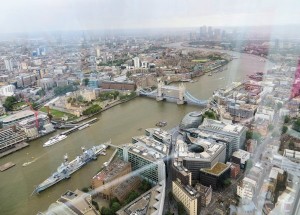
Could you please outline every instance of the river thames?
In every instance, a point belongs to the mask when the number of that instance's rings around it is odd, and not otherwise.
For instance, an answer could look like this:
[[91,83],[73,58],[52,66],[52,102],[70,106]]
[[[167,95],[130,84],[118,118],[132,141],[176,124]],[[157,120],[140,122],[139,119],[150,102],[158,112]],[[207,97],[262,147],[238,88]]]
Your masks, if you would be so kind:
[[[64,154],[68,153],[69,159],[74,159],[76,155],[81,154],[81,146],[89,147],[111,140],[113,145],[118,145],[131,142],[131,136],[143,135],[145,128],[153,127],[158,121],[163,120],[169,122],[165,129],[172,128],[179,124],[184,115],[191,111],[200,110],[200,107],[183,105],[179,106],[174,103],[162,102],[146,98],[137,98],[133,100],[114,107],[98,115],[99,120],[90,127],[86,129],[70,134],[68,138],[57,144],[48,148],[43,148],[42,144],[48,140],[53,134],[31,142],[29,147],[0,159],[0,165],[10,161],[17,164],[16,166],[4,172],[0,172],[0,214],[7,215],[21,214],[24,215],[35,214],[39,211],[45,211],[51,203],[55,202],[66,190],[73,190],[89,186],[92,176],[96,174],[104,162],[108,160],[114,149],[109,149],[106,156],[100,155],[97,160],[91,162],[72,175],[70,179],[62,181],[38,195],[31,196],[35,186],[51,175],[62,162]],[[234,81],[241,81],[245,79],[247,74],[265,71],[271,64],[261,61],[259,57],[251,55],[230,52],[239,58],[230,62],[226,70],[222,72],[213,74],[212,76],[205,75],[195,79],[197,82],[185,84],[188,91],[196,98],[205,99],[211,97],[214,90],[225,87]],[[37,161],[26,167],[22,167],[23,163],[32,159],[37,159]],[[174,44],[173,47],[179,46]]]

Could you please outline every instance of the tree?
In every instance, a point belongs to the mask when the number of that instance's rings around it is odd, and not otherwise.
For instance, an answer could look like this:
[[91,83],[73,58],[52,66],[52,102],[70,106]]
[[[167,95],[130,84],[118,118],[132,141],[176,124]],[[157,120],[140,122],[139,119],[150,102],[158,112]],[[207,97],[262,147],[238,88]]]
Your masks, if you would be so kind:
[[99,211],[99,206],[97,202],[93,200],[92,201],[92,205],[94,205],[95,209]]
[[99,95],[99,100],[102,101],[113,99],[116,99],[119,94],[119,92],[117,91],[112,91],[108,92],[101,92]]
[[57,87],[54,89],[54,93],[56,96],[63,95],[69,92],[71,92],[77,90],[77,87],[72,85],[66,85],[68,86]]
[[120,209],[121,207],[120,203],[116,202],[114,202],[111,207],[112,212],[114,213]]
[[101,109],[101,107],[97,104],[95,104],[93,105],[82,112],[83,115],[88,115],[96,113],[100,111]]
[[177,205],[178,211],[178,215],[182,215],[186,214],[185,208],[184,207],[182,203],[180,202],[179,201]]
[[114,100],[119,96],[119,91],[115,91],[112,93]]
[[46,94],[44,89],[42,89],[38,91],[37,94],[37,95],[42,96],[44,96]]
[[31,105],[33,109],[33,110],[37,110],[38,108],[38,104],[35,102],[34,101]]
[[206,111],[204,114],[204,117],[207,118],[212,119],[216,119],[214,112],[210,111]]
[[282,128],[282,134],[285,134],[287,132],[288,128],[288,127],[284,125]]
[[277,110],[278,110],[282,108],[283,104],[280,102],[279,103],[278,102],[276,106]]
[[135,97],[136,96],[136,92],[132,91],[130,94],[126,95],[121,95],[120,98],[122,100],[130,99]]
[[250,170],[253,166],[253,161],[251,159],[247,159],[249,160],[246,162],[246,171]]
[[84,100],[82,95],[79,95],[77,98],[78,103],[79,102],[83,102],[83,100]]
[[52,121],[53,117],[54,116],[50,113],[47,114],[47,115],[49,119],[50,123]]
[[73,85],[77,86],[80,85],[80,81],[75,81],[74,80]]
[[258,141],[262,140],[261,139],[261,134],[257,132],[249,131],[247,131],[246,133],[246,137],[247,141],[249,139],[254,139]]
[[114,99],[114,95],[113,94],[109,94],[109,99],[111,99],[109,100]]
[[124,203],[124,205],[126,205],[138,197],[140,195],[135,191],[131,191],[127,197]]
[[273,131],[272,136],[273,137],[279,137],[280,135],[281,134],[277,131]]
[[290,150],[294,150],[295,149],[295,145],[294,142],[290,141],[288,145],[288,146]]
[[231,185],[231,180],[228,178],[224,180],[223,183],[225,187],[229,187],[227,186]]
[[101,215],[114,215],[114,214],[111,209],[104,207],[102,207],[101,210]]
[[151,184],[145,180],[143,180],[141,184],[140,189],[143,193],[147,191],[151,188]]
[[269,126],[268,124],[268,130],[271,131],[274,129],[274,125],[270,124]]
[[287,114],[284,118],[284,123],[289,123],[290,122],[290,118]]
[[[119,202],[117,198],[115,197],[113,198],[111,198],[109,202],[109,207],[111,207],[114,202]],[[101,168],[100,172],[102,170]]]
[[15,96],[11,96],[7,97],[3,105],[7,111],[11,111],[13,109],[13,105],[17,102],[17,100]]
[[126,77],[129,78],[132,74],[129,70],[126,74]]
[[172,214],[169,209],[165,214],[166,215],[172,215]]
[[84,78],[83,81],[84,85],[87,86],[89,82],[89,78]]
[[300,132],[300,119],[299,118],[294,122],[293,127],[293,129],[299,132]]
[[81,189],[83,192],[87,192],[85,193],[89,192],[89,191],[88,187],[84,187]]
[[168,195],[170,203],[171,202],[172,202],[174,197],[173,196],[173,195],[172,191],[169,191]]

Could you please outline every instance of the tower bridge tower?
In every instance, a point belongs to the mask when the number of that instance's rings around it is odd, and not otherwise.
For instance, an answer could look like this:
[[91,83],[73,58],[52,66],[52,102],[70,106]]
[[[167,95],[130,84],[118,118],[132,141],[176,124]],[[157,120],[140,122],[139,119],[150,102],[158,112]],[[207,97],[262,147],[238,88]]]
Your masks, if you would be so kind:
[[180,104],[184,104],[185,102],[184,94],[185,95],[186,88],[183,83],[181,83],[178,88],[178,97],[177,102],[178,106]]
[[157,79],[158,84],[157,85],[157,93],[156,100],[158,101],[162,101],[164,99],[163,94],[163,89],[162,89],[164,85],[164,83],[161,79]]

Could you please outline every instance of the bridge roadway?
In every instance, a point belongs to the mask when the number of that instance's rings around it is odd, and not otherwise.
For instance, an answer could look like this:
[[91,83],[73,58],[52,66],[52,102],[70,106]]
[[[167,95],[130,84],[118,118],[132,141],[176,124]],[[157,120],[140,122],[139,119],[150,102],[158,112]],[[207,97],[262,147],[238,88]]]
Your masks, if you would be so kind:
[[[198,99],[193,96],[187,91],[186,91],[184,95],[184,101],[185,103],[199,106],[203,106],[206,107],[208,103],[208,100],[202,100]],[[157,97],[157,90],[151,91],[140,90],[138,91],[140,96],[145,96],[147,97],[156,99]],[[179,99],[177,97],[167,96],[168,95],[163,95],[163,99],[165,99],[173,102],[174,100],[175,102]],[[174,90],[178,91],[178,88],[173,86],[164,86],[164,89],[170,90]]]

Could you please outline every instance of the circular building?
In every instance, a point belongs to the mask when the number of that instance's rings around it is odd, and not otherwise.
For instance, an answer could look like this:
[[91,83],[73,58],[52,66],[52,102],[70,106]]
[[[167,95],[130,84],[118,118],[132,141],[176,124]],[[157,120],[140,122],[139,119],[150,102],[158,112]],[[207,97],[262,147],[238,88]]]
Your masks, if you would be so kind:
[[195,112],[191,112],[186,115],[185,115],[180,124],[179,127],[182,130],[184,130],[192,128],[197,128],[201,123],[203,118],[202,113],[203,112],[193,111]]
[[177,140],[175,145],[174,154],[174,159],[179,160],[184,168],[191,172],[191,181],[199,181],[200,173],[200,168],[210,168],[218,162],[224,163],[226,156],[226,147],[224,143],[220,143],[210,139],[195,138],[189,137],[193,139],[190,144],[182,140]]

